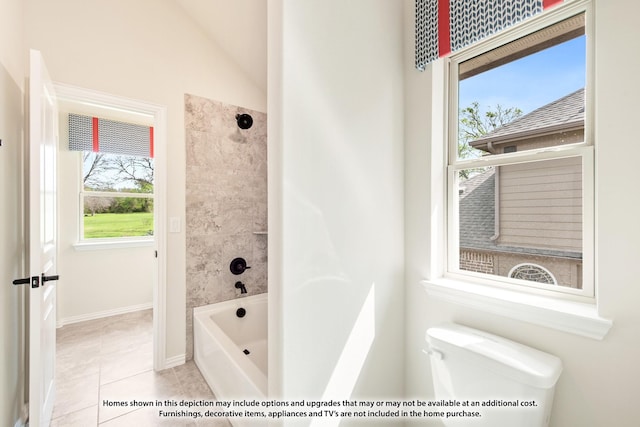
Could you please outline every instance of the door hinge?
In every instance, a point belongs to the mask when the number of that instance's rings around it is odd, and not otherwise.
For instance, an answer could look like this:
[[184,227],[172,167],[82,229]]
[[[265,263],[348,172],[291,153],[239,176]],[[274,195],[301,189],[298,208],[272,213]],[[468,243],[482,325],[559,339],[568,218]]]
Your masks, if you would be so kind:
[[155,250],[155,258],[158,258],[158,252],[159,251]]

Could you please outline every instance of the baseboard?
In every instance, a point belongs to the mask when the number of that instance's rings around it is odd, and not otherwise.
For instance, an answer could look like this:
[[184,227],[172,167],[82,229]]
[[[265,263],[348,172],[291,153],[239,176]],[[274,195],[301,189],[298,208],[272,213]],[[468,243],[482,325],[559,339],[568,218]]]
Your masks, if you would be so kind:
[[56,326],[59,328],[64,326],[70,324],[107,317],[138,311],[149,309],[153,309],[153,302],[140,304],[108,310],[64,318],[58,320]]
[[164,368],[165,369],[167,369],[182,365],[186,362],[186,357],[185,353],[180,355],[174,356],[170,358],[165,359]]

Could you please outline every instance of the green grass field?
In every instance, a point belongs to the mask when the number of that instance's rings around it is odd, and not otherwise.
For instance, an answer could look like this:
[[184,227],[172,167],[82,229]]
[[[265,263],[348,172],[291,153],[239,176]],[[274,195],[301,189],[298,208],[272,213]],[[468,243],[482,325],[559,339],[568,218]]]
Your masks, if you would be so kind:
[[105,213],[84,217],[84,239],[99,238],[145,236],[153,235],[153,213],[125,213],[121,214]]

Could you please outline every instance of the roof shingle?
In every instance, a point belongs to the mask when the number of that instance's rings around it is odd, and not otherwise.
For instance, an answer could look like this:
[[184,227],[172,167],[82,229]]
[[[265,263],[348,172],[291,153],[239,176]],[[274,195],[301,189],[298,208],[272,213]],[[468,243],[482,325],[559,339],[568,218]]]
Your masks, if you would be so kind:
[[494,140],[499,140],[516,139],[519,134],[543,133],[547,129],[556,129],[560,127],[583,126],[584,118],[584,106],[585,102],[584,91],[584,87],[557,100],[545,105],[494,130],[471,142],[470,145],[474,146]]

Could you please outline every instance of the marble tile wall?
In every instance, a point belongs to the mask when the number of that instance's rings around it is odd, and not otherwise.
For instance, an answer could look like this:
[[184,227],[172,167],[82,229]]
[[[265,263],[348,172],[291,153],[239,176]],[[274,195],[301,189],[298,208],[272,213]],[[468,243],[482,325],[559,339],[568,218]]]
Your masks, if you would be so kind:
[[[267,131],[266,114],[192,95],[185,94],[186,159],[186,313],[187,341],[186,356],[189,361],[193,356],[193,308],[235,298],[238,294],[234,286],[238,279],[244,283],[249,295],[267,292],[267,234],[258,234],[267,230]],[[240,275],[233,275],[228,267],[235,257],[244,257],[251,268]],[[245,130],[239,129],[235,116],[242,113],[250,114],[253,119],[252,127]]]

